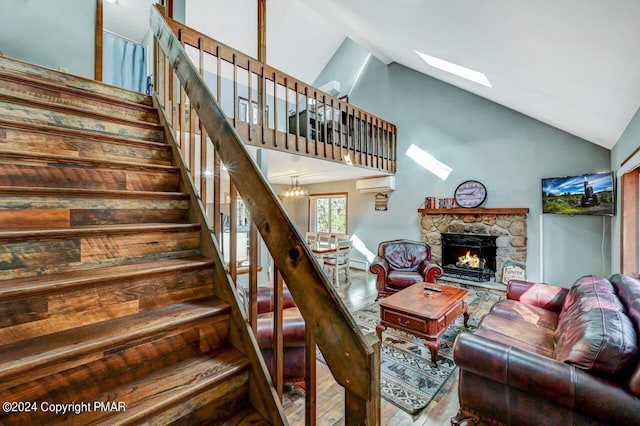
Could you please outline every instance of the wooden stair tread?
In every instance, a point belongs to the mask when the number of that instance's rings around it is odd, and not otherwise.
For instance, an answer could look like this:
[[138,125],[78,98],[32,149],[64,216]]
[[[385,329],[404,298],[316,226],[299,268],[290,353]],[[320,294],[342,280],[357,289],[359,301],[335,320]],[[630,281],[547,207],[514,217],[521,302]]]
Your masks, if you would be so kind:
[[229,346],[213,354],[205,354],[157,371],[147,376],[143,380],[139,380],[106,392],[96,397],[95,401],[112,401],[125,402],[126,410],[118,413],[95,411],[83,413],[76,418],[83,423],[117,425],[124,424],[135,424],[149,418],[155,414],[205,392],[209,389],[249,369],[250,364],[247,358],[235,348]]
[[53,81],[60,85],[77,89],[89,93],[96,93],[119,99],[125,99],[135,103],[139,103],[152,105],[152,98],[148,95],[119,87],[110,85],[80,76],[75,75],[50,68],[30,63],[6,56],[0,56],[0,68],[3,72],[13,74],[20,77],[27,77],[42,80]]
[[81,166],[88,166],[96,169],[107,168],[125,168],[128,170],[137,170],[157,172],[178,173],[180,169],[175,166],[152,164],[130,162],[101,159],[92,159],[76,157],[72,157],[55,154],[45,154],[29,152],[22,152],[6,151],[0,150],[0,158],[44,162],[42,161],[70,164]]
[[174,329],[208,318],[229,314],[230,306],[216,298],[210,298],[205,300],[176,303],[163,307],[93,324],[83,326],[48,335],[41,336],[5,345],[0,348],[0,379],[5,380],[10,377],[54,363],[145,337],[168,332]]
[[55,102],[29,97],[24,97],[0,93],[0,100],[10,103],[14,103],[32,107],[46,109],[52,111],[56,111],[69,114],[80,115],[84,117],[89,117],[93,119],[100,120],[152,129],[161,129],[162,125],[146,121],[132,119],[89,110],[62,103]]
[[82,130],[87,131],[94,135],[120,137],[158,142],[164,141],[164,126],[157,124],[145,124],[130,122],[123,122],[111,119],[99,119],[89,116],[85,116],[85,112],[80,112],[47,107],[30,105],[19,98],[11,102],[0,102],[0,115],[6,120],[17,123],[57,126],[61,128]]
[[71,86],[65,85],[55,81],[38,78],[37,77],[9,72],[0,68],[0,78],[27,84],[31,86],[68,93],[77,96],[85,98],[91,98],[102,102],[125,106],[125,107],[154,113],[157,109],[148,103],[135,102],[131,100],[105,94],[90,91]]
[[150,223],[148,224],[127,224],[111,225],[89,226],[80,226],[72,228],[32,229],[16,230],[0,230],[0,240],[17,239],[31,240],[36,239],[65,238],[72,238],[80,236],[107,234],[115,234],[138,233],[158,231],[170,232],[191,231],[200,231],[200,224],[184,223],[173,224],[171,223]]
[[26,129],[48,134],[60,135],[86,139],[91,140],[108,141],[115,144],[132,145],[144,146],[155,149],[160,149],[170,151],[171,149],[170,145],[163,141],[149,141],[133,138],[128,138],[125,136],[117,136],[105,134],[97,134],[94,132],[80,129],[64,127],[60,127],[37,123],[29,123],[12,121],[0,118],[0,127],[6,127],[16,129]]
[[176,199],[180,200],[189,198],[189,194],[180,192],[139,191],[133,190],[111,190],[95,189],[73,188],[26,187],[16,186],[0,186],[0,194],[6,195],[39,196],[70,197],[76,198],[81,197],[116,198],[149,198]]
[[113,281],[166,273],[178,273],[198,269],[213,267],[213,260],[198,256],[185,258],[171,259],[154,262],[122,265],[84,270],[77,270],[68,272],[5,280],[1,281],[0,294],[0,300],[6,300],[19,297],[26,297],[38,293],[59,291],[81,286],[85,286],[107,281]]

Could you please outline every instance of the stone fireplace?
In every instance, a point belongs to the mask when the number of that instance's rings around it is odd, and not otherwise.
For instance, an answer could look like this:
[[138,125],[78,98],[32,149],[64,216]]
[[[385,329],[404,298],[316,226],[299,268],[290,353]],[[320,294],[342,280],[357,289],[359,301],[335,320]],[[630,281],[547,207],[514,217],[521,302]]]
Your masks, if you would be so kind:
[[[493,279],[497,282],[502,282],[502,271],[505,266],[517,266],[526,270],[527,242],[526,216],[529,210],[525,208],[506,209],[490,208],[481,208],[471,209],[456,208],[452,209],[418,209],[422,216],[421,221],[421,240],[427,243],[431,246],[433,260],[443,266],[446,275],[453,276],[475,281],[489,281]],[[475,239],[479,235],[490,236],[494,241],[495,247],[490,247],[491,242],[481,243],[489,246],[483,247],[482,256],[485,263],[478,279],[478,269],[467,271],[467,265],[458,266],[458,257],[465,256],[467,252],[459,253],[456,248],[454,255],[446,249],[443,253],[442,243],[445,234],[457,234]],[[487,249],[490,253],[495,248],[495,260],[491,260],[485,256]],[[467,272],[474,272],[477,276],[461,276]],[[465,273],[460,273],[460,268],[465,268]],[[485,269],[494,270],[488,273]],[[452,264],[455,268],[447,267]]]

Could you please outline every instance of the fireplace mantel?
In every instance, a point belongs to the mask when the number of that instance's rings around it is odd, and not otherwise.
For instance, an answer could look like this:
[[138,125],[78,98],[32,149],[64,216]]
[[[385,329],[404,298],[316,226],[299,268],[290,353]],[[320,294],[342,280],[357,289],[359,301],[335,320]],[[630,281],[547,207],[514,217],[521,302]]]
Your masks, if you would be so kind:
[[445,209],[439,208],[437,209],[418,209],[418,212],[424,215],[461,215],[459,214],[468,215],[500,215],[523,214],[528,214],[530,208],[459,208]]

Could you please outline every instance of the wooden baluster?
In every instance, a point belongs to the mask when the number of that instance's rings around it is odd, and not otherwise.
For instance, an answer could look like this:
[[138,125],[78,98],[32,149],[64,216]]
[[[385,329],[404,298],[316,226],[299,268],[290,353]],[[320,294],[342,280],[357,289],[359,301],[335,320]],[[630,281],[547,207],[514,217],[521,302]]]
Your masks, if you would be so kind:
[[179,142],[179,138],[176,134],[176,132],[179,128],[178,113],[179,104],[178,103],[180,84],[176,84],[177,78],[172,67],[169,66],[168,59],[165,55],[165,60],[167,67],[166,74],[165,88],[167,99],[167,111],[170,121],[170,126],[173,132],[172,136],[178,138],[177,142]]
[[[252,141],[252,131],[251,131],[253,120],[253,109],[252,105],[253,101],[252,98],[252,80],[251,61],[248,61],[247,65],[248,81],[248,110],[247,131],[247,135],[248,141]],[[258,111],[255,112],[258,113]]]
[[234,183],[230,181],[230,185],[229,230],[229,269],[232,280],[237,287],[237,240],[238,236],[237,227],[237,190]]
[[213,174],[214,172],[213,181],[213,223],[214,232],[217,238],[218,242],[220,242],[222,237],[222,225],[220,212],[221,202],[220,191],[221,193],[221,164],[218,152],[216,150],[214,145],[212,143],[212,150]]
[[239,108],[238,105],[238,97],[237,66],[237,56],[234,52],[232,57],[233,73],[233,125],[235,129],[238,129],[237,125],[238,121]]
[[356,125],[357,131],[357,143],[359,155],[359,159],[358,163],[359,165],[363,165],[363,155],[362,132],[362,111],[358,109],[358,118],[359,119],[355,120],[355,109],[354,111],[354,121],[356,122],[357,126]]
[[[178,85],[180,86],[179,107],[178,114],[179,124],[179,138],[180,150],[182,157],[186,162],[186,130],[185,132],[186,124],[186,111],[185,107],[186,103],[186,94],[182,85]],[[182,30],[180,29],[178,33],[178,38],[184,49],[184,44],[182,41]]]
[[273,324],[273,337],[272,348],[273,370],[273,379],[276,391],[281,402],[283,395],[283,352],[283,279],[277,267],[274,267],[274,301]]
[[343,119],[342,121],[343,114],[343,110],[342,103],[339,99],[338,104],[338,130],[337,141],[339,145],[338,152],[339,157],[341,161],[345,161],[343,154],[343,144],[345,139],[343,133],[344,132],[343,125]]
[[266,142],[265,135],[266,129],[268,125],[268,120],[269,119],[265,120],[266,114],[266,92],[267,94],[266,85],[266,81],[265,68],[263,64],[261,68],[261,74],[262,78],[260,86],[262,91],[262,93],[258,95],[261,100],[260,114],[261,116],[261,139],[263,144],[267,143]]
[[382,147],[382,167],[384,170],[388,170],[388,159],[387,155],[388,151],[387,140],[388,131],[387,122],[383,120],[382,125],[381,141]]
[[296,117],[295,121],[296,123],[296,129],[295,133],[296,137],[295,141],[296,147],[296,152],[300,151],[299,143],[300,127],[300,119],[299,100],[298,82],[296,81],[294,85],[295,91],[295,99],[296,113],[295,111]]
[[251,220],[249,239],[250,244],[249,253],[249,310],[248,314],[251,328],[257,334],[257,322],[258,310],[257,297],[258,275],[258,247],[260,243],[258,239],[258,230],[256,224]]
[[[330,108],[331,112],[331,129],[330,133],[331,137],[326,141],[331,144],[331,157],[334,161],[336,158],[335,151],[336,151],[335,147],[336,141],[336,133],[335,133],[338,128],[337,123],[337,119],[335,115],[336,109],[334,105],[334,98],[331,98]],[[340,115],[338,112],[338,116]],[[333,127],[336,126],[336,128]]]
[[398,154],[396,151],[398,148],[398,134],[395,126],[393,126],[393,134],[391,142],[391,154],[393,157],[393,167],[392,165],[393,170],[391,170],[394,174],[396,171],[397,162],[398,158]]
[[191,102],[189,102],[189,168],[192,181],[195,181],[197,172],[196,157],[196,113],[195,108]]
[[305,327],[305,426],[316,426],[317,408],[317,402],[316,357],[316,345],[312,335],[308,327]]
[[[207,145],[207,137],[203,122],[198,117],[200,140],[200,160],[198,165],[198,169],[200,174],[200,199],[206,212],[208,211],[207,200]],[[199,37],[199,70],[200,76],[204,79],[205,72],[204,67],[204,52],[202,39]]]
[[367,125],[368,123],[368,117],[367,113],[363,113],[364,117],[361,121],[362,131],[363,146],[364,160],[364,164],[368,166],[370,165],[369,161],[370,153],[368,133]]
[[216,46],[216,75],[217,79],[216,84],[217,101],[219,105],[222,105],[222,73],[221,66],[222,62],[220,46]]
[[323,118],[321,126],[322,131],[321,132],[323,143],[323,158],[326,159],[327,157],[327,145],[329,141],[327,134],[328,134],[328,128],[329,124],[327,107],[326,102],[326,95],[322,94],[322,112],[323,112],[322,116]]
[[273,114],[274,118],[273,139],[273,147],[278,147],[277,136],[278,111],[277,91],[278,87],[277,80],[277,74],[274,70],[273,75],[273,100],[274,110]]
[[306,127],[307,131],[306,138],[306,146],[304,152],[309,155],[309,140],[311,137],[311,130],[310,126],[309,128],[311,111],[309,109],[309,91],[307,86],[304,86],[304,96],[306,104],[305,110],[308,112],[305,114],[306,120]]
[[[313,139],[314,141],[314,156],[317,157],[318,155],[318,148],[320,141],[321,137],[320,120],[319,108],[319,104],[317,96],[317,91],[313,90],[313,95],[315,110],[314,114],[315,118],[314,122],[315,136]],[[311,132],[312,136],[314,133],[312,130]]]
[[289,110],[289,88],[288,77],[286,76],[284,77],[285,95],[285,150],[288,151],[290,150],[290,122],[289,117],[290,119]]
[[379,121],[378,117],[375,117],[375,126],[372,118],[372,126],[374,146],[374,163],[376,168],[380,168],[380,157],[379,134]]
[[373,126],[373,116],[367,113],[366,120],[366,136],[368,140],[369,166],[374,168],[375,156],[375,148]]

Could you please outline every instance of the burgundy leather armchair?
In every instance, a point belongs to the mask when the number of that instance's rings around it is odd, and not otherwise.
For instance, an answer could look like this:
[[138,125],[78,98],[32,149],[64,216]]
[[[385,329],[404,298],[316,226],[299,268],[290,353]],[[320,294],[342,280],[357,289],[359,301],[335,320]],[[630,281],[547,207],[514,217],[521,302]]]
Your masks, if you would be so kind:
[[381,242],[378,247],[378,252],[369,269],[373,273],[377,274],[376,288],[378,292],[377,299],[394,293],[418,282],[427,282],[434,283],[436,278],[442,276],[443,270],[441,266],[431,261],[431,250],[428,244],[421,242],[402,239]]
[[[283,292],[283,376],[284,383],[304,382],[305,368],[305,322],[294,301],[288,289],[284,287]],[[270,287],[259,287],[257,295],[258,310],[257,327],[257,340],[269,372],[273,373],[273,352],[272,348],[273,338],[274,289]],[[245,290],[245,306],[248,300],[248,290]]]

